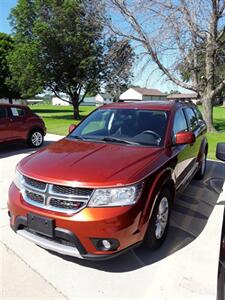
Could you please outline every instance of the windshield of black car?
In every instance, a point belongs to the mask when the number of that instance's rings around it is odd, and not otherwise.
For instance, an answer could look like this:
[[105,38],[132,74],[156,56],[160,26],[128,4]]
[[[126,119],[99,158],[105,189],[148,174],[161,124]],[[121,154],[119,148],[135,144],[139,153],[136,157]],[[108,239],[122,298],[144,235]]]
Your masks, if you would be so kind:
[[168,114],[166,111],[156,110],[130,109],[100,109],[95,111],[86,118],[68,137],[71,138],[83,140],[90,140],[111,143],[124,143],[137,145],[162,146],[164,142],[164,138],[167,124]]

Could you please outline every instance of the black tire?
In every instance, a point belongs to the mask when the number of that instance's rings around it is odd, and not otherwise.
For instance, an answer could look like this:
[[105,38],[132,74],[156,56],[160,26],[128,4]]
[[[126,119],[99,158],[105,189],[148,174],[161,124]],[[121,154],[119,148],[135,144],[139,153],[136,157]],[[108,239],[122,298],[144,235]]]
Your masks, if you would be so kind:
[[33,148],[37,148],[41,146],[43,144],[44,140],[44,135],[42,131],[43,130],[37,129],[36,129],[32,131],[29,135],[27,142],[28,145]]
[[203,157],[201,163],[200,161],[199,169],[195,175],[195,179],[199,180],[203,179],[205,174],[206,168],[206,164],[207,156],[206,152],[204,152]]
[[[144,241],[144,245],[151,250],[155,250],[161,246],[165,239],[168,231],[169,221],[170,220],[171,208],[173,200],[173,194],[169,188],[165,187],[164,187],[159,194],[155,204],[151,218],[149,222],[148,228],[145,235]],[[159,231],[156,227],[160,225],[157,219],[158,218],[160,217],[158,215],[160,207],[160,203],[162,203],[163,199],[167,199],[168,208],[168,213],[166,222],[162,222],[161,224],[164,223],[165,227],[161,233],[161,235],[160,236]]]

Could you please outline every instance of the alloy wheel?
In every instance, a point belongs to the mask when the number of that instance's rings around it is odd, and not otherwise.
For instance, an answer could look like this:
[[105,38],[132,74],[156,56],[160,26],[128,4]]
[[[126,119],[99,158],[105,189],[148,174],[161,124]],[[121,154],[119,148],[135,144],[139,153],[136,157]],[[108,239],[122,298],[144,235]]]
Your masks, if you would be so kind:
[[155,229],[155,233],[156,239],[160,239],[163,235],[165,231],[168,222],[169,210],[169,206],[168,199],[164,196],[161,200],[158,207],[158,211],[156,216]]

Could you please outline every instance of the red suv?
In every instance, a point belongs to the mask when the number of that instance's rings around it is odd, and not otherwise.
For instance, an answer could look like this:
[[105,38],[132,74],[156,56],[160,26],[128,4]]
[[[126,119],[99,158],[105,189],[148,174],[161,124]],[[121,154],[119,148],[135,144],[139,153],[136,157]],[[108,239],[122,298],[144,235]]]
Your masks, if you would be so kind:
[[44,248],[67,255],[90,259],[104,259],[112,257],[144,242],[151,249],[155,249],[160,246],[166,237],[171,209],[177,191],[182,189],[190,182],[193,177],[203,178],[205,171],[208,146],[205,134],[206,126],[201,114],[193,104],[170,101],[119,103],[103,106],[93,112],[75,128],[70,133],[67,137],[25,158],[18,164],[14,181],[10,187],[8,204],[11,227],[18,234]]
[[29,146],[34,147],[38,147],[42,145],[46,131],[45,125],[42,119],[31,111],[28,107],[20,105],[0,104],[0,143],[6,142],[17,141],[23,141],[27,142]]

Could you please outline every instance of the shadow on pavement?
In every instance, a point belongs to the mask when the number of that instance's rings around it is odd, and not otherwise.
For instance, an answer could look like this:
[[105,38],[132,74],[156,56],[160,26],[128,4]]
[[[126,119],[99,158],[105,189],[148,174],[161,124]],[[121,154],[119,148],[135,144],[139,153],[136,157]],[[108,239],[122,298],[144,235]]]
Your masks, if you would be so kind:
[[12,156],[22,154],[26,154],[32,153],[39,150],[40,149],[47,146],[56,141],[44,141],[43,145],[39,148],[32,148],[28,147],[25,143],[11,143],[3,145],[0,145],[0,159],[2,158],[6,158]]
[[180,194],[178,194],[172,211],[169,230],[166,240],[160,249],[152,252],[142,246],[110,260],[102,261],[89,261],[77,259],[72,257],[68,257],[51,252],[51,254],[60,257],[65,260],[70,261],[88,268],[93,268],[108,272],[127,272],[135,270],[154,263],[176,252],[189,244],[198,237],[206,225],[215,205],[220,205],[223,203],[217,203],[219,196],[222,191],[222,187],[225,180],[225,164],[215,161],[207,161],[207,172],[204,180],[201,181],[193,180],[189,186]]

